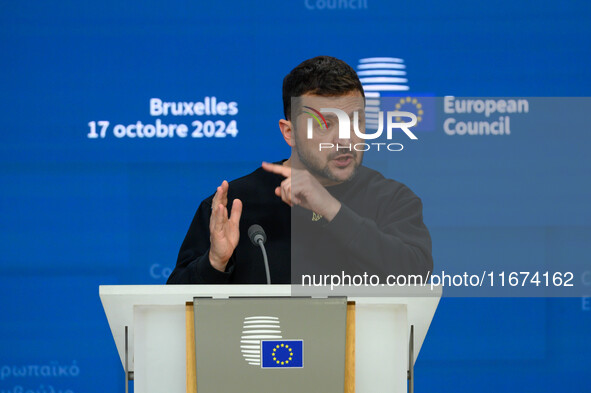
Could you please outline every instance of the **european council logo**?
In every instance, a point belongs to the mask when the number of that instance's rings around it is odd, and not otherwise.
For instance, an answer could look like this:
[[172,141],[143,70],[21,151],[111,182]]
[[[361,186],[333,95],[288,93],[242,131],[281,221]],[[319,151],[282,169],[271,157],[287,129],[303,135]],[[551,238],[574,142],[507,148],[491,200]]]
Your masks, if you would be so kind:
[[[364,89],[366,100],[366,127],[370,130],[377,130],[379,123],[379,111],[385,112],[392,111],[404,111],[412,113],[417,117],[417,122],[412,131],[435,131],[435,97],[431,94],[425,94],[410,96],[406,92],[410,90],[404,59],[391,57],[360,58],[357,67],[357,73]],[[402,117],[396,117],[395,122],[409,121]]]
[[303,340],[280,340],[276,341],[266,340],[261,340],[261,353],[262,357],[261,368],[303,368]]

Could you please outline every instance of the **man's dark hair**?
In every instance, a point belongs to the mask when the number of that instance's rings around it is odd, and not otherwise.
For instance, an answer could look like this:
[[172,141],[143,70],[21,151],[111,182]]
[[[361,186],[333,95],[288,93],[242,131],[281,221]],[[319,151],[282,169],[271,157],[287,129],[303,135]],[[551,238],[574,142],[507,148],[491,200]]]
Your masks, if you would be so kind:
[[355,71],[345,62],[336,58],[328,56],[318,56],[303,62],[293,69],[283,80],[283,95],[284,115],[287,120],[291,120],[291,101],[292,97],[299,97],[306,93],[309,93],[321,96],[339,96],[357,90],[365,97],[362,85]]

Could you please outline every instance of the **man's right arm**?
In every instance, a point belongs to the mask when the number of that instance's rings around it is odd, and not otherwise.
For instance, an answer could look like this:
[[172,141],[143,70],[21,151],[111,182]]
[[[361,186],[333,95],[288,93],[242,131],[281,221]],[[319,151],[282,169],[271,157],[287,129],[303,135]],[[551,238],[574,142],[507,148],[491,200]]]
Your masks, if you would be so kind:
[[221,284],[228,283],[232,273],[233,267],[232,260],[227,264],[225,273],[214,268],[209,261],[210,237],[210,233],[209,229],[211,213],[211,198],[202,202],[196,213],[180,249],[176,266],[168,279],[167,284]]
[[223,284],[229,282],[233,269],[233,263],[232,258],[240,237],[239,228],[239,223],[242,211],[242,203],[238,198],[232,201],[230,213],[227,208],[229,184],[225,180],[218,186],[213,198],[205,200],[199,207],[183,243],[177,261],[177,265],[167,281],[168,284]]

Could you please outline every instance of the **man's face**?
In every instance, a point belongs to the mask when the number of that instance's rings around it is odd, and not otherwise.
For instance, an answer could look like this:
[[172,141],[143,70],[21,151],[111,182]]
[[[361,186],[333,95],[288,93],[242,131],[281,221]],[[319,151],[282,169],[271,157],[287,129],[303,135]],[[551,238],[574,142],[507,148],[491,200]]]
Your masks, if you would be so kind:
[[[365,101],[360,92],[355,91],[336,97],[326,97],[306,94],[297,99],[297,106],[292,104],[292,108],[297,108],[297,117],[291,120],[295,130],[295,144],[294,149],[301,164],[324,185],[332,185],[344,182],[351,179],[362,162],[363,152],[354,150],[354,145],[363,141],[354,133],[354,112],[358,112],[359,122],[359,131],[365,132],[365,116],[364,107]],[[350,138],[339,138],[339,121],[335,114],[328,112],[322,113],[328,127],[326,127],[322,119],[317,112],[324,108],[336,108],[342,110],[348,115],[350,122]],[[308,134],[308,119],[312,119],[312,139]]]

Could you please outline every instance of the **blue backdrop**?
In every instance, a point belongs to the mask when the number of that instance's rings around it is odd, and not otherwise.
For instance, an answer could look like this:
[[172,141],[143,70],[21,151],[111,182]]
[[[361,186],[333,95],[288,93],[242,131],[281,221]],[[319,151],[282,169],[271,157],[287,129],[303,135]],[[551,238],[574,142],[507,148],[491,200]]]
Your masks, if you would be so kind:
[[[282,116],[281,87],[283,76],[303,60],[321,54],[337,56],[357,68],[362,58],[391,57],[403,59],[409,92],[441,96],[587,96],[591,86],[591,3],[584,1],[456,1],[452,2],[367,0],[219,1],[186,0],[106,1],[91,3],[75,1],[47,2],[0,2],[0,184],[2,191],[0,199],[0,392],[49,391],[94,392],[123,391],[123,373],[98,296],[99,284],[163,284],[175,263],[176,255],[198,204],[222,181],[248,174],[264,161],[285,159],[290,153],[276,124]],[[424,143],[397,156],[388,166],[386,174],[407,184],[423,199],[425,221],[432,232],[435,264],[453,261],[494,266],[497,261],[530,261],[535,266],[589,260],[591,225],[591,189],[589,185],[591,137],[585,128],[566,132],[558,128],[503,136],[448,136],[439,129],[425,136]],[[443,298],[416,366],[417,391],[589,391],[591,302],[588,298],[536,299]],[[203,114],[157,114],[149,100],[202,103]],[[206,114],[213,99],[236,109]],[[173,137],[157,138],[157,121],[173,131]],[[154,137],[131,137],[140,121],[147,136],[153,130]],[[179,125],[187,126],[187,137],[178,136]]]

